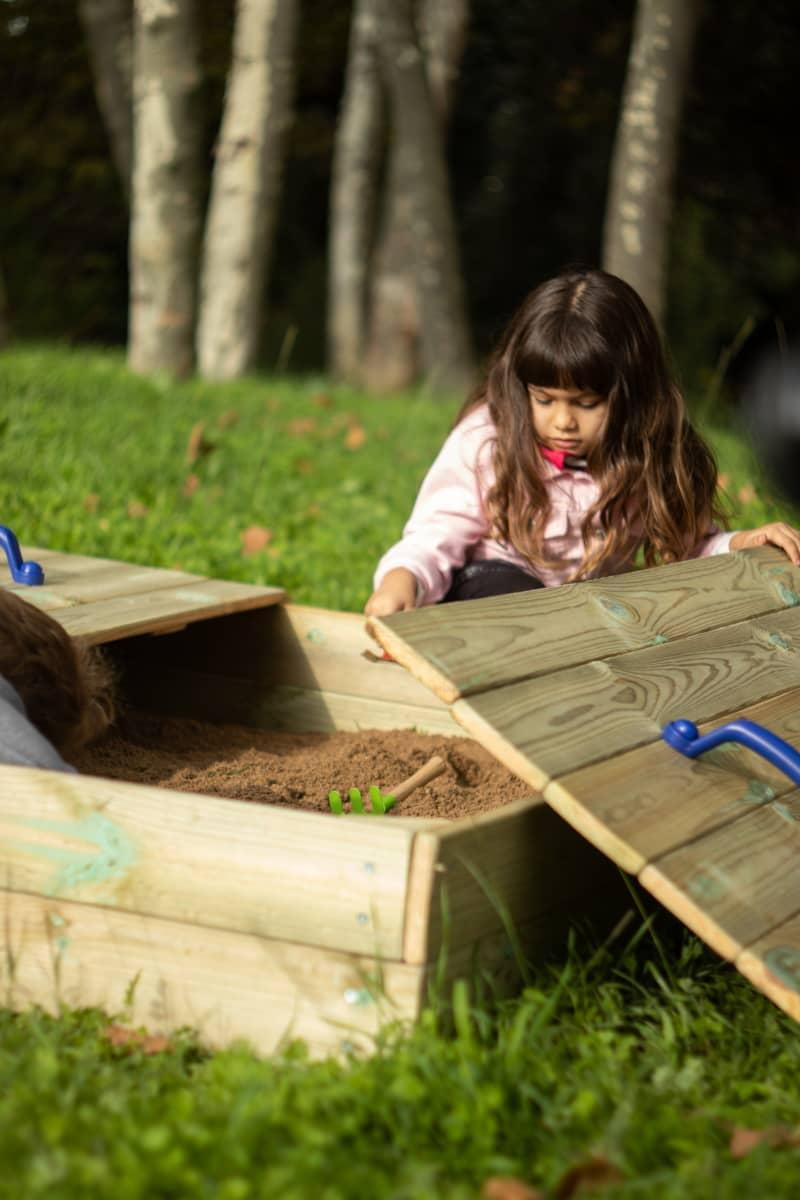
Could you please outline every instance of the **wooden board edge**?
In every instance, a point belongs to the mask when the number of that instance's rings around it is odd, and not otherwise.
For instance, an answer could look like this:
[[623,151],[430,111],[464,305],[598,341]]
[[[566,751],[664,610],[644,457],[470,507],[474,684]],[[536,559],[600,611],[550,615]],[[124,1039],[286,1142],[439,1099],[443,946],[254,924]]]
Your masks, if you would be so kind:
[[653,864],[648,864],[639,874],[638,879],[642,886],[654,896],[657,900],[722,958],[732,962],[736,961],[743,949],[742,945],[728,934],[696,903],[679,887]]
[[421,831],[414,837],[410,857],[403,937],[403,960],[409,964],[422,965],[427,962],[430,924],[430,911],[440,846],[439,837],[433,832]]
[[550,775],[534,764],[511,743],[501,736],[493,725],[477,712],[468,699],[460,699],[451,705],[451,714],[459,724],[503,765],[538,792],[543,792],[550,780]]
[[451,704],[460,697],[461,693],[448,677],[439,670],[426,658],[412,649],[406,641],[400,637],[380,618],[372,617],[367,620],[367,630],[377,643],[398,663],[410,672],[412,676],[431,691],[446,704]]
[[617,836],[584,805],[576,800],[568,790],[557,780],[551,780],[545,787],[543,792],[544,800],[579,833],[624,871],[636,876],[647,864],[646,858]]

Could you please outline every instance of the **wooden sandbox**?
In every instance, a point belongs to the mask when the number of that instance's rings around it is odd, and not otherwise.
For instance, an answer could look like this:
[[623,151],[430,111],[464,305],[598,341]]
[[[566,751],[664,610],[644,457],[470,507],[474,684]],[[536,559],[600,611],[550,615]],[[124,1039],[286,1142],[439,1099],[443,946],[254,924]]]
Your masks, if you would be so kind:
[[[572,920],[620,910],[619,872],[531,789],[531,797],[478,817],[441,821],[327,815],[201,796],[93,777],[0,766],[0,859],[5,952],[0,973],[7,1007],[98,1006],[157,1032],[191,1026],[210,1047],[244,1039],[262,1054],[297,1036],[317,1055],[369,1046],[380,1023],[417,1017],[433,978],[442,983],[486,965],[499,986],[513,977],[518,950],[532,956],[562,941]],[[69,632],[106,645],[119,667],[126,699],[155,712],[283,730],[403,729],[465,736],[446,704],[402,669],[365,658],[375,647],[358,615],[290,605],[281,591],[26,547],[46,572],[44,587],[13,589],[57,618]],[[14,586],[2,572],[0,586]]]

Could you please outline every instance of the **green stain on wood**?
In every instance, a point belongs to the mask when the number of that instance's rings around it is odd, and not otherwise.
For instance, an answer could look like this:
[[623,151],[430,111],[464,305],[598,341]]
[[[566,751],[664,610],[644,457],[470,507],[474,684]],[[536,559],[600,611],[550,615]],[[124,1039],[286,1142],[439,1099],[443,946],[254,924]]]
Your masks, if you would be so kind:
[[783,650],[791,650],[791,641],[787,640],[780,632],[773,632],[769,634],[769,640],[771,644]]
[[138,857],[135,845],[126,833],[107,817],[98,812],[92,812],[75,820],[56,820],[33,818],[16,818],[15,822],[33,831],[61,835],[72,840],[87,843],[87,848],[47,845],[35,842],[7,842],[8,848],[53,863],[57,871],[45,890],[48,895],[68,894],[84,885],[103,885],[124,879]]
[[779,945],[771,948],[765,953],[763,960],[768,969],[783,983],[793,991],[800,992],[800,950],[790,946],[783,946]]
[[312,627],[306,634],[307,640],[313,643],[325,643],[326,637],[323,631]]
[[783,583],[778,583],[778,590],[780,597],[787,606],[792,607],[800,605],[800,597],[794,590]]
[[616,620],[625,621],[630,621],[634,619],[633,615],[627,606],[620,602],[604,596],[598,596],[597,601],[606,612]]
[[741,803],[750,804],[760,804],[768,802],[774,799],[775,795],[774,789],[770,785],[758,780],[751,780],[748,785],[746,793],[741,799]]
[[657,634],[653,639],[651,643],[653,645],[662,645],[667,643],[668,639],[665,635]]
[[708,868],[699,870],[687,883],[687,890],[697,900],[707,902],[713,902],[724,898],[730,890],[730,883],[717,868]]

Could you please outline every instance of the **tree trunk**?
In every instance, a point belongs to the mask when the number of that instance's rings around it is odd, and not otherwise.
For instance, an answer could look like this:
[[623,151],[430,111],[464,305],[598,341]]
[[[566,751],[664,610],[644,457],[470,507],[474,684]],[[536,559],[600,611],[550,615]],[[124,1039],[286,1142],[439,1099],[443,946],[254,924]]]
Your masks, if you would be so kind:
[[200,80],[192,0],[135,0],[134,47],[134,149],[130,243],[130,323],[128,357],[130,367],[137,372],[163,371],[181,376],[191,372],[193,357],[193,333],[196,295],[196,265],[200,226],[200,126],[197,110],[197,94]]
[[365,341],[366,295],[385,127],[385,115],[378,60],[379,15],[376,0],[355,0],[350,35],[345,86],[335,142],[331,189],[328,306],[328,347],[329,368],[332,374],[351,383],[359,383]]
[[[472,378],[473,364],[455,228],[443,147],[442,119],[435,110],[414,25],[412,0],[380,0],[382,69],[390,101],[392,134],[384,227],[373,290],[373,317],[366,368],[372,386],[397,386],[417,375],[416,352],[419,338],[423,370],[430,385],[438,389],[461,388]],[[375,364],[380,365],[385,383],[374,377]],[[409,262],[413,267],[413,284],[407,274]],[[405,345],[405,363],[399,355]]]
[[98,106],[108,134],[113,158],[127,198],[130,193],[132,154],[132,11],[131,0],[79,0],[80,17],[86,35]]
[[297,11],[296,0],[238,0],[232,64],[229,75],[222,124],[218,141],[204,245],[197,345],[198,362],[202,374],[211,378],[235,378],[256,363],[261,315],[282,175],[284,135],[291,119],[292,57]]
[[686,89],[697,18],[697,0],[638,0],[623,98],[613,154],[605,220],[603,262],[607,270],[624,278],[640,293],[658,322],[664,320],[668,234],[674,206],[674,179],[678,148],[680,116]]

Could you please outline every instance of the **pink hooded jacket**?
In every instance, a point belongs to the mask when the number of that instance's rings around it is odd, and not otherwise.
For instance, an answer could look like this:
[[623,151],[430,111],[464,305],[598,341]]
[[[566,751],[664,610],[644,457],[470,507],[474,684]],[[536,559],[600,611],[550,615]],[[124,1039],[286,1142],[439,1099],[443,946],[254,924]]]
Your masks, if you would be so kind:
[[[382,556],[374,575],[376,590],[388,571],[401,566],[413,572],[418,582],[417,605],[438,603],[448,591],[453,572],[467,562],[491,559],[507,561],[536,576],[547,586],[557,586],[570,580],[583,557],[582,523],[600,491],[587,471],[546,461],[544,467],[551,511],[545,531],[545,551],[561,564],[535,570],[512,546],[493,538],[483,501],[495,481],[491,458],[496,429],[485,405],[470,414],[453,429],[424,479],[401,539]],[[714,527],[688,557],[698,557],[727,552],[734,532],[721,532]],[[604,575],[621,573],[630,567],[639,544],[634,536],[622,554],[602,566]]]

